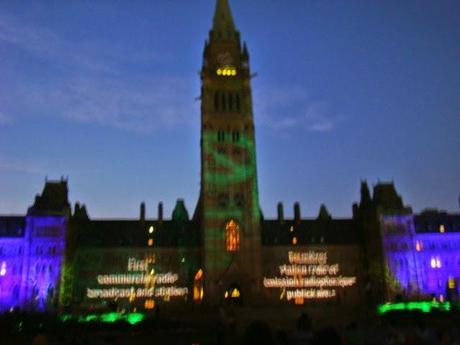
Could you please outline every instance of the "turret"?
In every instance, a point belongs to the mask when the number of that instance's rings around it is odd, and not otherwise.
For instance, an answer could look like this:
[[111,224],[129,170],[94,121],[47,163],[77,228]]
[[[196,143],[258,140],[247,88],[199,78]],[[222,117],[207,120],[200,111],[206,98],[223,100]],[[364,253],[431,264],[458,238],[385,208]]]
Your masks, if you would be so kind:
[[295,223],[300,222],[301,217],[300,206],[299,202],[295,202],[294,205],[294,221],[297,222]]
[[368,181],[364,180],[362,181],[361,182],[361,195],[360,206],[362,207],[366,207],[370,206],[371,202],[371,198],[367,182]]
[[162,202],[159,202],[158,205],[158,219],[159,221],[163,221],[163,206]]
[[146,209],[146,207],[144,202],[143,201],[140,205],[140,219],[141,221],[145,221]]
[[318,216],[318,220],[322,220],[323,221],[327,220],[331,220],[332,218],[327,208],[324,204],[321,204]]
[[177,221],[184,222],[189,220],[189,216],[183,199],[177,199],[175,207],[172,213],[172,219],[173,221]]
[[71,212],[71,207],[68,198],[68,192],[67,179],[61,178],[61,180],[55,181],[46,180],[42,194],[35,197],[34,203],[28,210],[28,215],[59,215],[70,216]]
[[280,201],[277,205],[277,208],[278,220],[280,223],[284,223],[284,210],[283,205]]

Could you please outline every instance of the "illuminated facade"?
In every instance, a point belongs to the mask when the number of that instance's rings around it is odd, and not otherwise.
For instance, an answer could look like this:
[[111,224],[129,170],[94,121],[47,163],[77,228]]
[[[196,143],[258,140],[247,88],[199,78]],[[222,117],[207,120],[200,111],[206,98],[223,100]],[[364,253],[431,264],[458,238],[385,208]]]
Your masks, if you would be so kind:
[[161,202],[156,219],[146,219],[146,206],[141,203],[139,219],[95,220],[89,218],[85,207],[76,204],[72,213],[67,196],[67,181],[47,181],[42,194],[37,197],[25,216],[0,216],[0,312],[17,307],[28,310],[101,310],[150,311],[161,305],[176,306],[205,303],[211,305],[234,303],[241,305],[321,305],[323,308],[356,308],[402,297],[416,299],[457,299],[460,274],[460,216],[436,212],[425,212],[416,216],[405,205],[392,184],[379,183],[374,188],[372,197],[365,181],[361,186],[361,199],[353,208],[353,217],[349,219],[333,219],[323,204],[316,219],[302,219],[300,205],[295,203],[293,219],[285,219],[283,204],[278,204],[276,219],[264,219],[259,206],[254,123],[252,107],[251,78],[248,48],[240,41],[227,0],[217,0],[212,29],[205,44],[201,74],[201,179],[199,200],[191,218],[182,199],[178,200],[170,218],[165,219]]
[[29,210],[27,216],[23,217],[11,216],[0,217],[0,311],[8,310],[12,308],[19,307],[35,310],[55,310],[58,304],[62,265],[64,260],[65,242],[70,206],[67,201],[67,185],[65,180],[55,183],[48,183],[42,195],[37,197],[34,204]]
[[373,289],[373,300],[382,302],[401,298],[418,300],[422,299],[451,300],[458,301],[460,273],[460,214],[450,214],[436,210],[427,210],[419,214],[413,214],[410,207],[404,206],[401,198],[397,193],[393,184],[379,184],[375,186],[372,199],[366,183],[362,183],[360,204],[354,204],[354,217],[360,225],[363,232],[365,243],[363,247],[366,253],[367,265],[366,269],[369,274],[369,281]]
[[458,287],[460,276],[460,217],[436,211],[427,211],[418,215],[381,215],[381,227],[385,256],[384,260],[388,269],[387,298],[394,299],[395,295],[401,295],[416,298],[421,295],[431,297],[441,301],[458,299]]

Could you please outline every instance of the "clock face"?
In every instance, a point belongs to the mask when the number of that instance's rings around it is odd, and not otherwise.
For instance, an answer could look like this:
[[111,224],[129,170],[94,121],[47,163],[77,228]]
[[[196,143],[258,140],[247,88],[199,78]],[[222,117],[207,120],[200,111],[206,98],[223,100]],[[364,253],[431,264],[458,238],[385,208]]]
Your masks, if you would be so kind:
[[228,52],[222,52],[217,55],[217,62],[222,65],[229,65],[233,63],[233,59],[230,53]]

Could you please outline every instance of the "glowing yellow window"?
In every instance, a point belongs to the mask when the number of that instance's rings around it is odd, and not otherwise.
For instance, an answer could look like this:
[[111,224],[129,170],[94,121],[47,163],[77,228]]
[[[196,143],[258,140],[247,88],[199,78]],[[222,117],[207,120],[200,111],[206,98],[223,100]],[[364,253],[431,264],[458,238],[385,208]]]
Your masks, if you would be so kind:
[[240,296],[240,291],[236,288],[234,288],[231,293],[230,297],[233,298],[239,298]]
[[439,231],[440,233],[444,233],[445,231],[445,226],[441,224],[439,227]]
[[296,297],[295,300],[295,304],[298,305],[303,305],[304,303],[304,298],[300,297]]
[[199,280],[203,277],[203,273],[202,269],[199,269],[196,274],[195,276],[195,280]]
[[225,66],[227,67],[219,68],[216,70],[216,74],[219,76],[236,76],[237,74],[236,68],[235,67],[231,67]]
[[148,246],[153,246],[153,240],[151,237],[148,241]]
[[193,289],[193,300],[196,302],[201,302],[203,299],[204,294],[203,287],[203,273],[202,269],[199,269],[195,276],[194,280]]
[[146,300],[144,304],[144,308],[147,309],[153,309],[155,308],[155,304],[154,300]]
[[240,241],[239,227],[237,223],[233,220],[231,220],[226,224],[225,228],[226,234],[226,250],[230,252],[238,251],[239,247]]

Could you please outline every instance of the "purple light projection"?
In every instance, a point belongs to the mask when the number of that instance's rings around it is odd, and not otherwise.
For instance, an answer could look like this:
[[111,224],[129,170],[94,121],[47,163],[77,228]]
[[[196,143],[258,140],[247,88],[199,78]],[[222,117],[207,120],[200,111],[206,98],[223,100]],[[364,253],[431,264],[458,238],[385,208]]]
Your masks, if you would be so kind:
[[15,238],[5,237],[0,237],[0,312],[4,312],[16,307],[23,309],[43,311],[55,309],[58,298],[59,285],[64,255],[66,226],[66,217],[60,216],[27,216],[24,236]]
[[0,312],[8,310],[11,308],[19,305],[20,290],[22,279],[23,255],[22,257],[24,242],[24,238],[20,237],[21,238],[0,238]]
[[391,300],[398,292],[409,298],[416,298],[426,296],[434,296],[441,301],[451,295],[458,299],[458,283],[460,279],[460,233],[451,232],[425,233],[415,233],[414,215],[396,216],[384,215],[381,219],[381,234],[383,243],[385,264],[388,269],[387,284],[387,299]]
[[419,273],[421,280],[420,289],[427,294],[433,294],[440,298],[441,295],[446,296],[448,290],[454,290],[458,295],[458,282],[460,278],[460,233],[427,233],[425,234],[416,234],[416,250],[414,254],[417,258]]
[[415,249],[413,240],[414,228],[413,219],[412,215],[386,215],[381,217],[381,233],[385,258],[385,264],[388,270],[386,278],[387,285],[386,298],[390,300],[397,294],[410,295],[417,294],[419,289],[419,280],[416,259],[413,254]]

